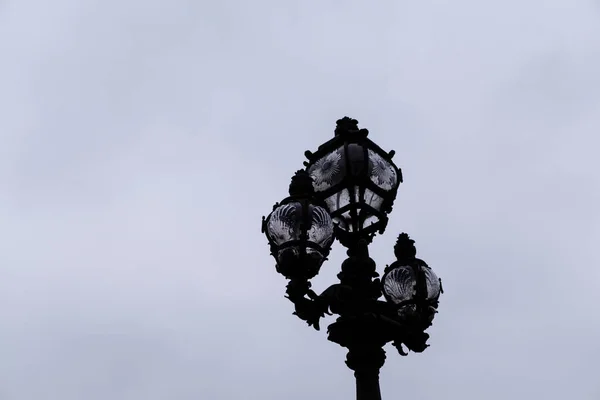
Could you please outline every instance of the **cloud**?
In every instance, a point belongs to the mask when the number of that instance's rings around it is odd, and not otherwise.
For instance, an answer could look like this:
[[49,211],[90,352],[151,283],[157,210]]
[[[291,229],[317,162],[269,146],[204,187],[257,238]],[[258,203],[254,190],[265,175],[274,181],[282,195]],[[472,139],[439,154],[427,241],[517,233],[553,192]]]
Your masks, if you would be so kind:
[[[81,2],[65,0],[48,3],[33,1],[5,2],[0,7],[0,110],[0,219],[2,223],[0,314],[3,318],[0,396],[4,399],[164,399],[345,398],[354,396],[353,376],[343,363],[345,352],[292,315],[292,305],[283,298],[285,280],[277,275],[259,224],[274,202],[285,196],[291,174],[302,166],[303,154],[331,137],[335,120],[347,114],[358,119],[384,149],[394,149],[405,176],[386,235],[377,238],[370,250],[380,269],[392,260],[395,235],[406,230],[414,237],[420,254],[443,279],[445,291],[427,352],[401,359],[391,348],[382,375],[383,398],[398,396],[427,399],[442,395],[467,399],[521,397],[596,399],[600,390],[594,376],[600,322],[594,318],[598,286],[597,257],[599,180],[596,152],[600,100],[598,26],[592,3],[549,1],[485,3],[471,1],[385,2],[375,6],[360,2],[218,2]],[[338,246],[313,286],[320,291],[333,282],[345,254]]]

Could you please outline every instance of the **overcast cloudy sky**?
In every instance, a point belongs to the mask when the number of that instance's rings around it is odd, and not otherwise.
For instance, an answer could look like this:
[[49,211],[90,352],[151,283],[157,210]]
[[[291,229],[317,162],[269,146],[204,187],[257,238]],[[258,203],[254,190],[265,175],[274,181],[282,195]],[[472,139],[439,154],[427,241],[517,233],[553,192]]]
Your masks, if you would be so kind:
[[[358,119],[384,149],[395,149],[405,177],[387,233],[374,241],[371,253],[381,269],[392,260],[395,235],[405,230],[416,239],[419,253],[444,280],[445,290],[426,353],[400,357],[391,346],[381,376],[384,399],[600,399],[599,219],[600,189],[600,3],[589,0],[252,1],[152,0],[2,0],[0,12],[0,400],[152,400],[353,399],[354,377],[344,364],[345,352],[291,314],[294,306],[283,298],[285,280],[276,274],[259,221],[285,195],[291,174],[302,165],[303,152],[332,137],[335,120],[347,115]],[[333,282],[345,253],[338,247],[314,284],[318,292]]]

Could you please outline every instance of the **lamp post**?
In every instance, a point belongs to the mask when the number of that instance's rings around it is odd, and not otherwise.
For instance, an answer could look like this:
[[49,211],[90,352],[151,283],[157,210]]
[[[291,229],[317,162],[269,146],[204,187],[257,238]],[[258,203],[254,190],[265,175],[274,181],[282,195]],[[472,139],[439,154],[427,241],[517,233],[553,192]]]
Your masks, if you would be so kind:
[[[358,128],[358,121],[345,117],[337,121],[334,138],[324,143],[314,152],[306,151],[305,169],[296,172],[289,187],[289,196],[273,207],[273,211],[263,219],[262,230],[265,234],[276,262],[276,269],[289,280],[286,291],[287,297],[295,306],[294,314],[319,331],[319,320],[327,314],[336,314],[338,319],[328,327],[328,339],[348,349],[346,364],[355,374],[358,400],[380,400],[379,372],[385,361],[384,346],[391,341],[403,357],[408,354],[406,350],[423,352],[429,335],[424,331],[431,325],[442,289],[441,281],[423,260],[416,258],[415,242],[405,233],[400,234],[394,249],[396,260],[386,268],[380,280],[375,263],[370,257],[368,247],[375,235],[384,233],[402,177],[401,171],[393,162],[394,151],[386,152],[368,138],[368,130]],[[338,281],[318,296],[311,288],[310,279],[317,275],[335,240],[347,248],[348,258],[342,263]]]

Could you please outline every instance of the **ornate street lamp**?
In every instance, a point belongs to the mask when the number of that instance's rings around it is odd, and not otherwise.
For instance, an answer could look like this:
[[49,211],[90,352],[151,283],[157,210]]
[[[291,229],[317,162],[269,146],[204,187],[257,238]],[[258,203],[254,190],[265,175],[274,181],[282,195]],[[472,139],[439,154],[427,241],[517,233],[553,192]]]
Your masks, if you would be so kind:
[[[417,258],[413,240],[405,233],[400,234],[394,250],[396,261],[386,267],[381,282],[374,261],[369,257],[368,246],[376,233],[384,233],[402,176],[401,171],[392,161],[394,151],[386,152],[369,139],[367,129],[359,129],[357,120],[346,117],[338,121],[334,138],[320,146],[315,153],[307,151],[306,169],[296,172],[289,189],[290,196],[275,205],[270,215],[263,219],[262,229],[266,236],[276,263],[276,270],[290,280],[287,286],[287,296],[295,305],[295,314],[319,331],[319,319],[332,312],[339,316],[328,328],[328,339],[348,349],[346,364],[355,372],[358,400],[380,400],[379,372],[385,361],[384,345],[391,341],[401,355],[407,355],[404,347],[414,352],[421,352],[425,350],[429,336],[425,331],[431,324],[437,310],[439,297],[442,292],[441,281],[423,260]],[[311,290],[310,280],[318,273],[330,250],[335,237],[347,250],[348,258],[343,262],[338,277],[340,282],[332,285],[320,295]],[[383,294],[385,301],[379,300]]]
[[289,187],[289,197],[274,206],[273,211],[263,222],[263,233],[266,233],[271,249],[272,254],[277,261],[277,270],[289,279],[296,278],[303,278],[310,279],[317,274],[321,265],[328,255],[333,239],[333,226],[331,218],[327,210],[314,197],[314,192],[312,180],[306,171],[301,170],[296,172]]
[[325,305],[318,301],[318,296],[310,289],[311,285],[309,280],[315,276],[329,253],[333,240],[333,224],[330,216],[323,204],[314,197],[314,191],[312,179],[305,170],[296,171],[289,188],[289,197],[274,205],[273,210],[267,218],[263,217],[262,231],[266,234],[271,248],[271,253],[277,261],[276,270],[290,280],[287,289],[287,297],[296,304],[296,314],[310,325],[314,326],[319,330],[319,320],[327,310]]

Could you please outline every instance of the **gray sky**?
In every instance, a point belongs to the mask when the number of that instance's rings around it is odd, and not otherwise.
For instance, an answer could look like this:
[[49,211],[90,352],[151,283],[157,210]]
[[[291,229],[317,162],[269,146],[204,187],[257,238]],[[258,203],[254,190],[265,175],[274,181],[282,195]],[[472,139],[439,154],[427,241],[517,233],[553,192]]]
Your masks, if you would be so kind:
[[[600,398],[599,253],[600,160],[595,157],[600,141],[600,3],[581,0],[332,1],[64,0],[5,0],[0,3],[0,265],[0,400],[353,399],[353,375],[344,364],[345,352],[291,314],[294,306],[283,298],[285,280],[276,274],[259,221],[286,192],[291,174],[302,165],[303,152],[332,137],[335,120],[346,115],[357,118],[384,149],[395,149],[405,176],[386,235],[377,238],[370,251],[381,269],[393,260],[392,246],[398,233],[408,231],[417,242],[419,253],[444,280],[445,291],[427,352],[402,358],[391,347],[381,375],[383,398],[492,400],[529,398],[593,400]],[[333,282],[344,254],[338,245],[314,285],[319,292]]]

